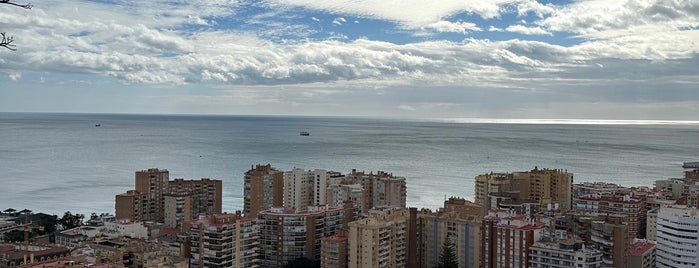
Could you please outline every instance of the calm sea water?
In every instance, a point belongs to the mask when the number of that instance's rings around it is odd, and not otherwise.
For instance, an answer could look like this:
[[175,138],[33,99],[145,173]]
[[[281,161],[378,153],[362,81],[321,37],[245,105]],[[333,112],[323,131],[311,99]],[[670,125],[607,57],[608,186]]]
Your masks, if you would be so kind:
[[[651,185],[657,179],[682,176],[681,162],[699,160],[699,125],[654,125],[498,124],[396,121],[367,119],[293,117],[56,114],[28,114],[0,113],[0,209],[15,208],[58,214],[68,211],[81,213],[102,212],[114,213],[114,196],[133,188],[134,171],[155,167],[169,170],[171,178],[196,179],[206,177],[223,180],[223,210],[230,211],[242,209],[243,173],[253,165],[270,163],[283,171],[298,167],[306,169],[325,169],[347,173],[353,168],[366,171],[387,171],[407,178],[408,190],[407,205],[434,209],[440,207],[446,195],[474,198],[473,180],[476,175],[489,172],[527,171],[534,167],[564,169],[574,173],[575,181],[607,181],[629,186]],[[306,137],[298,135],[300,131],[309,131],[311,135]]]

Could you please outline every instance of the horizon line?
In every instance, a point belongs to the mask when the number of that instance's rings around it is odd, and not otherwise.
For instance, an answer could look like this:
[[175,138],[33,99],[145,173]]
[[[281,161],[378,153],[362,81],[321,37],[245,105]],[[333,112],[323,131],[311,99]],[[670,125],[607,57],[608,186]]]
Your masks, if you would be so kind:
[[257,117],[292,117],[359,118],[386,120],[415,121],[444,123],[477,124],[522,124],[579,125],[699,125],[699,121],[695,120],[677,120],[655,119],[593,119],[589,118],[585,119],[573,118],[490,118],[468,117],[436,118],[424,118],[390,117],[359,115],[314,115],[300,114],[290,115],[268,114],[226,114],[204,113],[168,113],[108,112],[47,112],[43,111],[33,112],[22,112],[0,111],[0,113],[17,114],[72,114],[77,115],[81,114],[88,115],[137,115],[160,116],[230,116]]

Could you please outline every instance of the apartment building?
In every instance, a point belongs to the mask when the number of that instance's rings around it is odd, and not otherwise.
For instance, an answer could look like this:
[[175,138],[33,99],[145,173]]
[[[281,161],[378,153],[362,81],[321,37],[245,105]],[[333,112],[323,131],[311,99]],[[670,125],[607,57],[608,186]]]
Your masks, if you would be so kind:
[[663,268],[670,267],[695,267],[699,262],[699,209],[680,205],[660,207],[657,216],[657,234],[656,261],[657,267]]
[[566,239],[558,241],[543,241],[535,242],[529,249],[529,267],[534,268],[571,268],[575,267],[598,268],[602,268],[602,253],[596,249],[586,248],[581,240]]
[[417,211],[414,207],[409,209],[402,209],[386,214],[355,221],[349,224],[349,268],[370,267],[384,268],[403,267],[419,267],[418,257],[417,232],[417,225],[416,223]]
[[[167,215],[168,223],[176,226],[184,220],[195,219],[199,214],[214,213],[221,213],[222,207],[222,181],[206,178],[196,180],[189,180],[181,179],[169,180],[169,172],[165,170],[160,170],[156,168],[145,170],[137,171],[135,177],[135,189],[115,196],[115,201],[116,218],[129,220],[133,222],[142,221],[148,221],[164,223]],[[166,198],[168,202],[166,207]]]
[[339,230],[347,228],[347,221],[344,214],[351,213],[351,209],[340,207],[312,206],[302,210],[291,208],[276,207],[269,210],[258,212],[258,223],[260,227],[260,242],[261,252],[260,266],[265,267],[281,267],[290,261],[303,257],[319,261],[321,252],[321,238],[334,234]]
[[645,238],[646,232],[647,209],[646,205],[645,198],[638,198],[629,194],[617,193],[599,193],[579,197],[576,201],[575,206],[576,212],[589,215],[593,217],[601,215],[615,217],[621,219],[622,223],[628,225],[629,239],[638,238]]
[[499,204],[499,200],[510,200],[509,203],[534,203],[538,204],[543,207],[549,204],[557,204],[563,210],[571,210],[571,189],[573,181],[573,174],[561,169],[540,169],[536,167],[530,171],[509,173],[491,173],[479,175],[475,177],[475,202],[483,206],[484,213],[493,209],[500,209]]
[[419,245],[419,260],[421,267],[430,267],[439,261],[439,257],[444,243],[448,239],[452,242],[455,248],[456,257],[460,267],[478,267],[480,263],[480,257],[481,221],[483,217],[482,206],[461,198],[452,197],[444,202],[444,207],[435,212],[424,209],[418,213],[417,224],[419,237],[418,241]]
[[184,225],[184,231],[190,234],[190,244],[189,248],[191,255],[190,267],[258,267],[259,235],[259,228],[254,219],[248,217],[244,217],[238,212],[234,214],[215,214],[200,216],[198,220],[187,221]]
[[321,257],[320,259],[321,267],[326,268],[344,268],[348,267],[348,238],[349,234],[348,230],[340,230],[332,235],[323,237],[321,240]]
[[244,201],[243,214],[250,217],[256,217],[259,212],[263,210],[267,210],[273,207],[279,207],[283,206],[284,188],[283,172],[273,168],[271,164],[263,165],[258,164],[247,171],[244,175]]
[[481,244],[480,267],[487,268],[529,267],[529,258],[530,248],[535,241],[539,241],[542,236],[542,231],[545,227],[543,223],[530,219],[525,218],[525,216],[520,214],[513,214],[508,211],[500,210],[491,210],[483,219],[481,232]]

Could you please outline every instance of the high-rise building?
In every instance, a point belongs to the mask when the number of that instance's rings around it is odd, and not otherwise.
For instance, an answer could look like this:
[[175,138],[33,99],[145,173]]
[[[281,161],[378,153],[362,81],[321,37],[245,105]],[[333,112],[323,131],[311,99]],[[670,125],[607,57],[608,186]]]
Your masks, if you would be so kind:
[[553,242],[546,242],[542,241],[536,242],[529,248],[529,267],[534,268],[572,268],[576,267],[595,268],[602,268],[602,253],[597,250],[585,247],[582,241],[569,239]]
[[156,168],[151,168],[147,170],[136,171],[135,176],[135,190],[139,193],[145,194],[147,199],[147,206],[140,212],[147,221],[163,222],[164,218],[164,203],[163,194],[167,192],[167,190],[169,179],[169,170],[160,170]]
[[419,261],[421,267],[430,267],[439,262],[439,258],[443,245],[447,239],[453,243],[459,267],[478,267],[480,263],[481,232],[480,231],[483,212],[481,206],[472,202],[459,198],[453,197],[444,202],[444,207],[435,212],[424,209],[418,213],[417,223],[418,227],[419,241]]
[[214,180],[207,178],[196,180],[175,179],[171,181],[167,170],[160,170],[156,168],[146,170],[137,171],[135,178],[135,190],[130,190],[125,193],[116,195],[115,210],[117,219],[126,219],[132,221],[149,221],[161,223],[165,223],[166,219],[169,224],[178,224],[185,220],[195,219],[201,214],[222,213],[222,180]]
[[284,198],[283,207],[304,208],[310,206],[325,205],[328,176],[327,171],[318,169],[314,170],[306,170],[299,168],[295,168],[290,171],[284,172],[283,178],[284,184]]
[[349,268],[368,267],[376,267],[380,268],[397,267],[419,267],[417,252],[418,247],[417,242],[417,226],[416,222],[417,212],[415,208],[397,210],[387,214],[355,221],[349,224]]
[[492,173],[479,175],[475,177],[475,202],[483,206],[484,212],[494,209],[501,209],[498,202],[501,200],[515,201],[518,203],[529,203],[533,202],[538,204],[542,207],[551,204],[558,204],[559,208],[563,210],[571,210],[571,189],[573,181],[573,174],[561,169],[538,169],[536,166],[533,170],[525,172],[503,173]]
[[629,194],[617,193],[603,193],[599,194],[592,194],[579,197],[574,205],[576,212],[586,214],[595,217],[600,215],[605,216],[611,216],[621,219],[622,223],[628,226],[629,238],[645,238],[646,232],[646,218],[647,220],[645,198],[638,198]]
[[244,207],[243,211],[244,215],[251,217],[257,217],[258,212],[269,209],[273,207],[279,207],[283,206],[284,190],[283,172],[282,172],[271,167],[271,164],[263,165],[258,164],[246,172],[244,176]]
[[203,216],[196,220],[185,222],[184,227],[184,231],[190,234],[190,239],[191,267],[257,267],[258,260],[259,240],[259,228],[254,219],[248,217],[244,217],[239,212],[235,214],[215,214]]
[[600,219],[592,221],[590,227],[590,236],[592,247],[602,252],[602,267],[617,268],[626,268],[627,266],[628,257],[627,253],[630,240],[628,233],[628,226],[622,223],[622,219],[617,217],[604,217],[600,216]]
[[526,172],[517,172],[513,173],[513,179],[516,181],[522,179],[528,182],[523,185],[527,188],[524,192],[528,192],[528,197],[543,205],[552,204],[554,203],[559,204],[560,209],[565,210],[569,210],[571,209],[573,174],[561,169],[538,169],[536,166],[533,170]]
[[[175,192],[164,194],[165,205],[164,208],[164,222],[163,222],[166,227],[181,227],[183,222],[185,221],[194,219],[192,211],[192,195],[190,192],[186,192]],[[196,214],[197,216],[200,214]]]
[[480,267],[487,268],[491,268],[528,267],[530,248],[536,240],[538,242],[542,235],[542,231],[545,227],[543,223],[528,219],[523,215],[519,214],[513,214],[507,211],[499,210],[492,210],[484,217],[482,222]]
[[696,267],[699,263],[699,209],[680,205],[660,207],[657,216],[657,228],[656,265],[661,268],[672,267]]
[[293,260],[304,257],[314,260],[319,260],[321,251],[321,239],[347,227],[345,213],[353,213],[342,207],[313,206],[303,210],[291,208],[276,207],[258,213],[258,222],[260,226],[260,239],[261,253],[260,266],[265,267],[281,267]]
[[346,230],[341,230],[332,235],[323,237],[321,243],[321,267],[326,268],[344,268],[348,267],[348,238],[349,232]]
[[379,171],[376,174],[372,173],[359,172],[354,169],[343,178],[343,184],[361,184],[363,192],[361,212],[365,214],[373,208],[381,207],[406,208],[406,182],[404,177],[398,177],[390,173]]

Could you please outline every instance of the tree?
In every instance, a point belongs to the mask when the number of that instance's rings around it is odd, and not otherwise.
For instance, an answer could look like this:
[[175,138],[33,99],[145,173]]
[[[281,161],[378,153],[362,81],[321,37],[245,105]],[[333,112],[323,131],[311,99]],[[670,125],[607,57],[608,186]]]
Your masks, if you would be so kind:
[[[0,47],[4,47],[10,50],[17,50],[13,47],[16,47],[11,43],[15,40],[12,36],[8,36],[5,32],[0,32],[0,35],[2,39],[0,41]],[[9,0],[0,0],[0,4],[6,4],[21,7],[26,9],[30,9],[34,6],[30,3],[26,4],[20,4],[14,3]]]
[[58,221],[58,223],[62,225],[65,229],[71,229],[82,225],[84,217],[84,215],[82,214],[73,214],[69,211],[68,211],[64,213],[64,215]]
[[453,242],[449,236],[444,241],[441,250],[438,263],[435,267],[438,268],[458,268],[459,266],[457,259],[455,246]]

